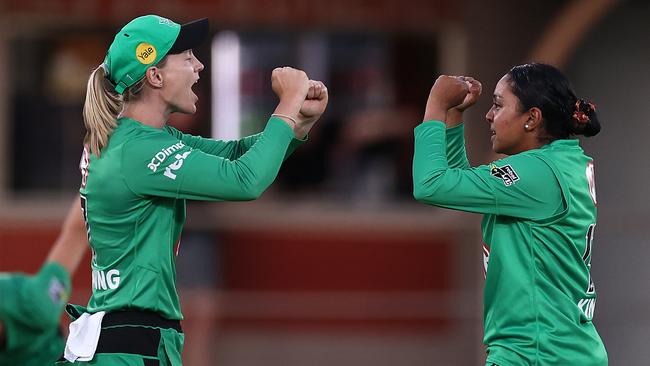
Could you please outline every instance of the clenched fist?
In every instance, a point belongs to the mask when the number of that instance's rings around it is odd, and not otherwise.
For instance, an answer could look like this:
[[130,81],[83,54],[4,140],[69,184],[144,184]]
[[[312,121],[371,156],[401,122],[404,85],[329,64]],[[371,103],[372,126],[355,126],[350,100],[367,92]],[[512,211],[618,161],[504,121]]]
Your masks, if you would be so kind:
[[468,84],[468,92],[465,97],[461,104],[455,106],[454,108],[461,112],[465,111],[468,108],[475,104],[482,92],[482,84],[477,80],[471,77],[467,76],[457,76],[456,78]]
[[424,121],[434,120],[443,121],[445,120],[447,110],[462,103],[469,91],[469,83],[453,76],[441,75],[436,81],[430,91],[424,117]]
[[305,99],[310,87],[308,77],[304,71],[289,67],[275,68],[272,73],[272,89],[279,98],[281,102],[287,99],[293,101],[297,100],[301,102]]
[[324,112],[328,103],[328,91],[324,84],[319,81],[309,80],[309,89],[306,97],[302,104],[298,117],[298,122],[294,131],[296,136],[301,139],[307,136],[309,132]]
[[328,91],[325,85],[320,81],[309,80],[309,90],[300,110],[300,117],[304,119],[311,119],[320,117],[326,109],[328,101]]
[[477,80],[471,77],[465,76],[456,76],[456,78],[468,84],[468,91],[462,103],[448,110],[445,123],[449,129],[462,123],[463,117],[463,112],[470,107],[475,104],[482,92],[482,84]]

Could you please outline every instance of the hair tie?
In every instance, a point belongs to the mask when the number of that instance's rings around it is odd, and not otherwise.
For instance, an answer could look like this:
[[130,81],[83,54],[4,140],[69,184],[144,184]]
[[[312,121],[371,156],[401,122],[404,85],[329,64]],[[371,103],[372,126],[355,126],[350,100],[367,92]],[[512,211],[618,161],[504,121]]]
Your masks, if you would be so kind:
[[292,122],[292,126],[289,127],[294,128],[296,127],[298,123],[296,119],[295,118],[285,114],[275,113],[274,113],[270,115],[272,116],[270,117],[277,117],[286,119],[284,120]]
[[[590,119],[585,110],[592,112],[596,110],[596,105],[590,102],[587,102],[581,99],[578,99],[575,104],[575,110],[573,113],[572,118],[579,124],[584,124],[589,123]],[[586,105],[586,108],[583,106]]]

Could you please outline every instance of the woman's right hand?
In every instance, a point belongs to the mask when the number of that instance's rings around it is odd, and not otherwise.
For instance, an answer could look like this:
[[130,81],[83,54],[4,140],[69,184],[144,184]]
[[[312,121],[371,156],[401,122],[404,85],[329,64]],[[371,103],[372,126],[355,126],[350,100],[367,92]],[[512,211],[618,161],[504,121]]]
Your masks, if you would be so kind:
[[294,130],[297,138],[304,139],[314,125],[319,119],[326,109],[328,102],[328,91],[325,85],[320,81],[309,80],[309,90],[299,112],[296,128]]
[[452,76],[440,75],[431,89],[428,99],[424,117],[424,121],[436,120],[440,121],[444,121],[446,116],[447,110],[462,103],[469,91],[468,83]]
[[[310,86],[308,77],[304,71],[289,67],[275,68],[272,73],[272,89],[278,97],[280,101],[274,113],[286,115],[296,119],[309,90]],[[286,121],[289,123],[292,121]]]

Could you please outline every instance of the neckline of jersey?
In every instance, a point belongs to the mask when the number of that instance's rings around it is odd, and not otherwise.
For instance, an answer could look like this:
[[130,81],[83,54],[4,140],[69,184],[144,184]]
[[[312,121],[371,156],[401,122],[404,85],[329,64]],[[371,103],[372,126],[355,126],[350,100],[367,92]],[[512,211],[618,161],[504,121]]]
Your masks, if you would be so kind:
[[541,149],[546,149],[555,147],[559,146],[574,147],[580,147],[579,144],[579,140],[577,139],[560,139],[553,141],[541,147]]
[[127,117],[119,117],[117,120],[118,124],[125,122],[123,121],[127,121],[132,124],[142,128],[154,130],[152,131],[159,131],[163,130],[166,125],[161,128],[157,128],[143,123],[134,119]]

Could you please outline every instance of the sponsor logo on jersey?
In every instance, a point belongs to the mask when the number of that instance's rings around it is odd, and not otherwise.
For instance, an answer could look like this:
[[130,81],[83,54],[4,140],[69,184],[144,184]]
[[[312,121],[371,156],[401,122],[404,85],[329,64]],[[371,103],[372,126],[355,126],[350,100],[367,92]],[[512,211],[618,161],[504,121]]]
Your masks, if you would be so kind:
[[147,166],[152,172],[156,172],[161,163],[163,163],[168,157],[173,155],[176,152],[182,149],[186,145],[180,140],[179,142],[168,147],[163,149],[154,155],[150,162]]
[[60,280],[56,278],[52,278],[49,283],[48,294],[53,303],[61,305],[67,301],[68,295],[64,285]]
[[113,290],[118,288],[120,284],[120,271],[116,269],[112,269],[107,271],[92,270],[92,285],[93,289],[98,290],[105,290],[109,289]]
[[165,176],[173,180],[175,180],[177,176],[176,174],[171,171],[175,171],[179,169],[183,166],[184,161],[191,152],[191,150],[181,154],[177,154],[175,155],[176,161],[172,163],[168,166],[165,169],[164,176]]
[[509,165],[501,166],[503,167],[498,167],[494,164],[490,164],[490,171],[491,175],[496,177],[502,180],[505,186],[512,186],[515,182],[519,180],[519,177],[515,170]]

